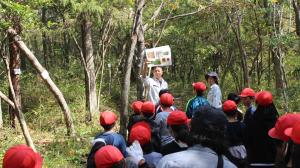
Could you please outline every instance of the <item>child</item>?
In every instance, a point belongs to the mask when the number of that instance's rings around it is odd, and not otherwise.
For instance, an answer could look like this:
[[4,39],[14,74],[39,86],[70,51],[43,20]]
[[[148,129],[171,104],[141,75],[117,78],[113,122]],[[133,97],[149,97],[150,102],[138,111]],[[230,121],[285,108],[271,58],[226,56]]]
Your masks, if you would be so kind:
[[241,168],[246,166],[246,156],[247,156],[245,147],[243,141],[244,136],[243,135],[245,127],[244,122],[243,124],[240,120],[239,122],[236,117],[238,112],[237,110],[237,106],[235,102],[231,100],[228,100],[224,102],[223,107],[223,111],[225,114],[228,120],[226,134],[227,139],[229,143],[229,149],[230,157],[228,157],[237,167]]
[[181,111],[173,111],[175,112],[171,112],[167,119],[167,123],[169,130],[170,134],[175,138],[175,140],[168,144],[162,147],[162,153],[163,155],[167,155],[173,153],[182,151],[187,149],[188,147],[187,142],[189,138],[189,129],[187,123],[188,125],[188,119],[185,113]]
[[293,127],[285,130],[285,135],[287,135],[292,140],[294,144],[293,145],[292,162],[292,167],[295,168],[299,168],[300,166],[300,159],[299,161],[300,155],[300,122],[298,121],[299,122],[295,123]]
[[42,156],[38,153],[33,151],[32,148],[29,147],[25,145],[15,145],[7,150],[3,158],[3,165],[2,163],[3,168],[42,168],[42,164],[43,160]]
[[174,139],[170,134],[170,133],[167,127],[167,123],[166,121],[169,114],[173,111],[170,107],[174,104],[174,98],[171,94],[167,93],[165,93],[160,96],[160,103],[162,108],[162,112],[158,113],[156,116],[155,121],[156,123],[159,127],[159,133],[161,141],[161,146],[163,146],[173,141]]
[[127,127],[128,132],[130,132],[130,130],[133,124],[134,123],[139,120],[140,120],[142,116],[141,115],[141,109],[143,102],[139,101],[134,101],[131,105],[131,107],[134,113],[129,117],[129,119]]
[[203,96],[206,89],[206,85],[202,82],[197,82],[192,84],[194,89],[194,91],[196,94],[196,96],[188,101],[187,105],[186,106],[186,114],[188,118],[192,118],[194,114],[194,111],[198,108],[205,105],[209,105],[209,102]]
[[268,131],[273,128],[275,124],[278,117],[278,113],[276,108],[273,103],[273,98],[271,93],[267,91],[262,91],[256,94],[255,99],[257,104],[257,108],[245,124],[246,125],[245,130],[245,142],[244,142],[247,152],[247,156],[248,162],[250,167],[275,167],[276,147],[276,141],[268,136]]
[[255,94],[254,90],[250,88],[247,88],[243,89],[240,95],[239,95],[243,104],[247,109],[244,117],[244,122],[247,126],[247,124],[252,117],[254,112],[256,109],[254,105],[253,105]]
[[94,160],[95,164],[95,168],[112,168],[116,167],[121,168],[125,168],[125,162],[124,157],[120,151],[119,150],[119,149],[111,145],[106,145],[98,150],[95,154]]
[[[235,102],[237,106],[239,104],[241,100],[239,96],[237,94],[233,93],[229,93],[227,99],[227,100],[231,100]],[[237,120],[242,121],[243,119],[243,113],[238,107],[237,109]]]
[[105,132],[101,133],[94,138],[93,144],[94,144],[98,141],[104,141],[108,145],[112,145],[116,147],[120,150],[124,157],[126,157],[126,143],[122,135],[121,135],[117,133],[113,130],[117,120],[117,116],[113,112],[109,111],[103,111],[105,112],[101,112],[100,119],[100,125],[103,127],[104,131]]
[[285,114],[278,118],[278,119],[276,122],[275,127],[269,130],[268,135],[273,138],[278,140],[279,142],[277,148],[277,153],[276,166],[279,167],[288,167],[289,164],[291,164],[291,153],[292,145],[289,141],[289,139],[291,138],[284,134],[284,131],[289,128],[292,128],[296,123],[300,121],[300,115],[292,114]]
[[[150,168],[155,168],[157,164],[162,157],[163,156],[159,153],[154,151],[151,141],[151,129],[148,123],[144,122],[139,122],[135,124],[132,127],[129,138],[129,143],[131,144],[136,140],[139,142],[143,151],[143,157]],[[132,167],[130,166],[129,165],[130,161],[130,157],[127,159],[126,160],[128,167]]]
[[147,101],[143,103],[141,109],[142,116],[140,120],[136,121],[133,124],[133,125],[139,122],[144,122],[148,123],[151,129],[151,142],[153,146],[155,151],[159,152],[160,150],[160,140],[159,131],[159,127],[155,121],[154,122],[155,110],[155,105],[151,101]]

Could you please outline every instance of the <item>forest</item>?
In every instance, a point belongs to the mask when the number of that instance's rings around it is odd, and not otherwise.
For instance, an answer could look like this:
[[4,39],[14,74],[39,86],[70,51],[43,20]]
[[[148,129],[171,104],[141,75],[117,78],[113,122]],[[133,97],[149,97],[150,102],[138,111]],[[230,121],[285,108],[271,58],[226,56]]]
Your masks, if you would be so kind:
[[122,135],[126,136],[128,117],[131,113],[130,104],[135,100],[142,100],[144,91],[143,82],[140,77],[145,59],[145,49],[169,45],[172,53],[172,65],[164,67],[164,79],[168,82],[170,90],[173,94],[177,108],[184,110],[186,104],[193,94],[192,82],[205,81],[205,73],[212,71],[219,73],[219,83],[224,101],[229,93],[240,93],[245,87],[252,87],[255,91],[266,90],[272,92],[275,104],[280,114],[300,111],[300,0],[29,0],[0,0],[0,158],[3,158],[5,151],[14,144],[26,144],[41,153],[44,159],[43,167],[85,167],[87,156],[90,150],[93,137],[102,130],[99,124],[99,111],[111,110],[119,116],[117,127]]

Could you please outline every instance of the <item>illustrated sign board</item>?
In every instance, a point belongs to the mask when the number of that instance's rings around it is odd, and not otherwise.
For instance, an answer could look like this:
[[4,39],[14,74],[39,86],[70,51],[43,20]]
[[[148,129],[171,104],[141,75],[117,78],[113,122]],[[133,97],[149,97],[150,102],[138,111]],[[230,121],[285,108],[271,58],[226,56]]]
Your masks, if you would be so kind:
[[165,45],[167,46],[164,46],[148,49],[145,50],[147,61],[151,61],[150,62],[148,65],[148,67],[159,66],[168,66],[172,65],[171,53],[171,49],[170,49],[169,45]]

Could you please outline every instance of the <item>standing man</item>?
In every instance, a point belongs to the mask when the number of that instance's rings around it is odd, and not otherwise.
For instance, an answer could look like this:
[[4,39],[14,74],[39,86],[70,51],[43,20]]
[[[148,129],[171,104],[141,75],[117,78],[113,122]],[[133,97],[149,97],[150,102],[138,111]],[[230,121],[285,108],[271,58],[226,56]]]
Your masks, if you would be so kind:
[[146,90],[146,94],[145,96],[147,100],[152,101],[157,107],[159,100],[159,94],[160,90],[164,89],[168,89],[168,85],[166,81],[164,80],[162,76],[163,74],[163,70],[161,66],[152,67],[152,72],[153,76],[151,79],[148,75],[147,77],[147,72],[148,64],[146,61],[144,64],[144,67],[142,75],[144,85]]

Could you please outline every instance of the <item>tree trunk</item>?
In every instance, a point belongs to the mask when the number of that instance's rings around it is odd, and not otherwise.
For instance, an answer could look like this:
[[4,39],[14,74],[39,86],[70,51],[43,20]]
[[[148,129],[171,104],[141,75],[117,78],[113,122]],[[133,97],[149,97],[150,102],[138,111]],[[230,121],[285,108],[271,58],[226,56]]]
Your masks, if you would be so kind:
[[98,108],[97,105],[96,83],[96,78],[94,62],[93,50],[92,41],[92,24],[90,20],[90,15],[87,13],[82,13],[82,22],[81,27],[83,51],[84,59],[86,66],[85,71],[86,69],[85,76],[85,83],[86,103],[86,109],[87,107],[89,114],[88,112],[87,120],[90,121],[92,120],[92,116],[96,113]]
[[[18,104],[15,92],[13,88],[12,77],[11,78],[10,67],[7,58],[5,55],[2,55],[3,61],[5,65],[6,70],[9,84],[10,94],[12,98],[13,102],[15,109],[14,107],[15,114],[19,122],[24,137],[27,145],[31,147],[35,152],[36,150],[29,132],[24,116],[21,110],[21,108],[20,104]],[[9,34],[9,38],[11,39],[15,38],[10,35]],[[5,98],[6,96],[1,93],[1,95],[0,96]],[[7,98],[7,102],[10,102],[9,98],[8,100]]]
[[[141,74],[143,67],[142,67],[144,59],[145,42],[144,37],[144,31],[142,26],[141,26],[140,27],[138,31],[138,44],[137,42],[138,49],[137,60],[136,62],[137,66],[137,70],[138,74],[136,75],[137,79],[137,100],[142,100],[143,98],[143,94],[144,90],[143,83],[142,79],[139,76],[139,74]],[[142,17],[141,19],[141,25],[142,25]]]
[[[17,46],[14,42],[12,38],[9,38],[10,59],[10,74],[12,82],[13,89],[15,93],[17,103],[21,110],[22,106],[21,105],[20,84],[20,71],[21,73],[20,67],[21,63],[20,56],[20,51]],[[16,112],[14,108],[9,107],[10,125],[14,128],[15,128],[15,124]],[[9,98],[12,99],[12,94],[10,90],[9,91]]]
[[[244,87],[248,87],[250,86],[249,77],[249,73],[247,63],[247,57],[248,57],[245,49],[242,43],[240,33],[240,17],[242,16],[237,16],[238,18],[237,23],[237,27],[236,27],[233,25],[231,26],[233,31],[235,35],[236,41],[237,42],[240,54],[241,61],[241,65],[243,72],[243,89]],[[231,15],[230,17],[228,13],[228,18],[230,23],[232,24],[233,23],[232,20]]]
[[132,65],[132,62],[135,51],[138,36],[137,34],[140,26],[142,26],[141,23],[142,12],[145,4],[145,0],[139,0],[141,1],[136,1],[136,11],[134,19],[133,24],[131,35],[131,45],[129,55],[127,59],[127,62],[125,71],[125,75],[123,81],[123,85],[121,95],[121,102],[120,119],[121,117],[120,124],[120,133],[126,137],[127,115],[128,117],[128,99],[130,87],[130,81]]
[[13,38],[14,42],[23,53],[24,51],[24,55],[26,55],[28,59],[34,67],[39,73],[42,79],[43,79],[50,90],[54,95],[57,100],[63,111],[66,124],[67,128],[67,134],[73,136],[75,136],[75,131],[72,119],[70,110],[62,93],[59,89],[54,83],[50,77],[47,71],[39,62],[34,55],[27,47],[21,39],[21,37],[17,35],[16,31],[12,29],[8,29],[8,34]]
[[300,7],[297,1],[296,0],[292,0],[292,3],[295,15],[296,32],[297,35],[300,36]]
[[3,127],[3,116],[2,118],[3,115],[2,110],[2,106],[1,102],[2,100],[0,96],[0,129],[4,128]]
[[[45,31],[43,31],[42,34],[42,39],[43,53],[44,65],[47,70],[49,68],[48,63],[48,47],[46,47],[50,44],[47,44],[48,39]],[[42,22],[45,27],[47,26],[46,12],[46,8],[44,6],[42,9]]]

